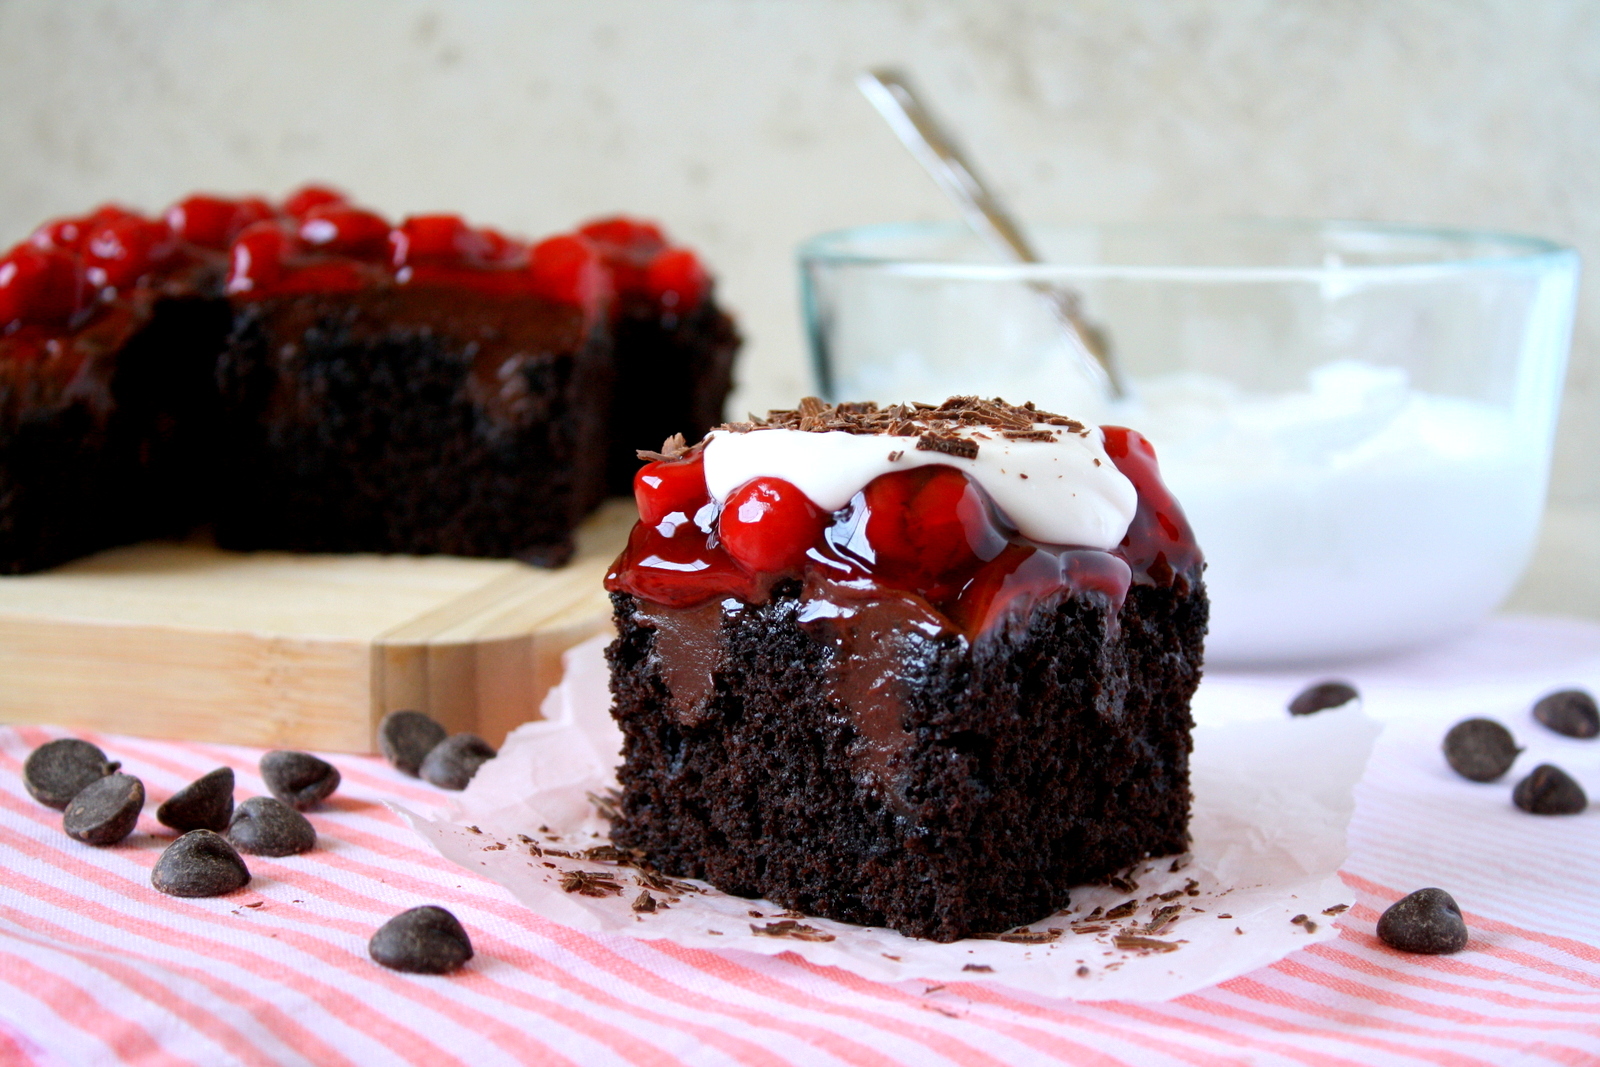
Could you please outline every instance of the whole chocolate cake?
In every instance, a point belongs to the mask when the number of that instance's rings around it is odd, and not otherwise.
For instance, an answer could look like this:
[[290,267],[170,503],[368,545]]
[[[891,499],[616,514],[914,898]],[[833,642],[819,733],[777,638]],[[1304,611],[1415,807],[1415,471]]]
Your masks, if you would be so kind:
[[100,548],[212,522],[224,547],[457,554],[560,563],[571,552],[571,531],[614,483],[626,491],[639,447],[659,441],[663,423],[702,431],[719,419],[739,339],[698,259],[649,224],[615,217],[530,245],[446,215],[414,216],[395,226],[328,189],[310,186],[280,204],[193,196],[154,220],[116,207],[47,224],[0,260],[0,573],[34,571]]
[[640,851],[650,866],[813,914],[946,942],[1034,921],[1066,905],[1071,886],[1105,878],[1145,857],[1182,851],[1187,843],[1190,698],[1198,682],[1207,611],[1200,556],[1181,511],[1161,484],[1150,444],[1126,428],[1095,428],[1027,407],[956,397],[938,407],[805,404],[755,423],[725,425],[692,449],[674,440],[636,478],[641,520],[608,578],[619,636],[609,650],[615,715],[626,737],[614,844]]

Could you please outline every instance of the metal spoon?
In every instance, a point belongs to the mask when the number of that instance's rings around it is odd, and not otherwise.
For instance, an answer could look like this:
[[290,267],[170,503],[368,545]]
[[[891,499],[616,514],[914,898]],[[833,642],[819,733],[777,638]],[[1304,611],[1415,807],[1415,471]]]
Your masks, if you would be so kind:
[[[967,158],[909,87],[903,74],[889,68],[864,71],[857,79],[858,86],[906,146],[962,211],[968,223],[999,252],[1025,264],[1044,262],[994,192],[979,178]],[[1063,325],[1070,340],[1090,364],[1104,372],[1111,395],[1119,399],[1126,395],[1125,385],[1106,334],[1082,315],[1080,294],[1070,288],[1037,281],[1030,286],[1045,296]]]

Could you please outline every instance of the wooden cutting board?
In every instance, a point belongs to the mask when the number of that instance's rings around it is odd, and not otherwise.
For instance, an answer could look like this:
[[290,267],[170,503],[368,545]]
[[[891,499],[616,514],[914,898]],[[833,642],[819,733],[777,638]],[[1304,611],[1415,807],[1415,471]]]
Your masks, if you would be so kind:
[[386,712],[407,707],[428,711],[453,732],[471,730],[498,746],[507,730],[537,716],[544,694],[559,678],[562,651],[609,626],[610,607],[601,582],[636,516],[631,501],[611,501],[579,530],[577,556],[564,568],[549,571],[514,562],[434,557],[227,552],[201,544],[153,542],[110,550],[40,574],[0,578],[0,722],[53,724],[154,737],[351,752],[376,752],[375,727]]

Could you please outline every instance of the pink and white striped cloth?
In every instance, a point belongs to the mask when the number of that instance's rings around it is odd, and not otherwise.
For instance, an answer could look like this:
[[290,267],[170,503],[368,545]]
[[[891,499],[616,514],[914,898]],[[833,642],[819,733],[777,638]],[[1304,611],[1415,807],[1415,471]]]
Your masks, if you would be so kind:
[[[1069,1003],[973,983],[882,985],[786,956],[766,958],[577,933],[520,909],[502,889],[440,859],[382,805],[392,799],[425,811],[441,795],[372,758],[331,756],[345,783],[314,821],[320,848],[300,857],[248,859],[255,881],[224,899],[169,899],[149,887],[150,868],[171,835],[148,814],[171,792],[220,764],[236,770],[239,798],[263,793],[257,750],[84,734],[146,782],[150,803],[136,833],[120,846],[98,850],[66,838],[58,813],[33,803],[19,780],[26,752],[64,730],[0,727],[0,1065],[316,1065],[689,1064],[997,1067],[1028,1063],[1161,1065],[1600,1064],[1600,807],[1577,817],[1535,818],[1510,807],[1510,782],[1540,761],[1557,762],[1600,797],[1600,743],[1559,739],[1531,722],[1527,706],[1547,689],[1579,684],[1600,691],[1600,627],[1551,620],[1501,619],[1451,648],[1343,672],[1365,692],[1367,712],[1388,724],[1360,790],[1344,878],[1359,897],[1337,940],[1310,946],[1273,966],[1166,1004]],[[478,955],[462,973],[444,977],[405,976],[376,967],[365,954],[371,931],[395,913],[424,902],[449,907],[470,930]],[[1473,943],[1455,957],[1408,957],[1385,948],[1372,934],[1378,913],[1401,894],[1427,884],[1448,888],[1467,912]],[[1437,741],[1451,721],[1482,713],[1501,719],[1528,748],[1505,783],[1465,783],[1442,766]],[[1196,705],[1201,716],[1276,715],[1307,675],[1214,675]]]

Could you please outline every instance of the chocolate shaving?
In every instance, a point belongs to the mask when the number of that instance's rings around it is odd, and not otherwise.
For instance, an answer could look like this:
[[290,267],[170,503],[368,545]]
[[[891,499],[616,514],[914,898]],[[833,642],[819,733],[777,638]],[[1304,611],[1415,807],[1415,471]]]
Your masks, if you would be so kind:
[[978,444],[970,439],[953,436],[943,436],[932,433],[925,433],[917,438],[916,450],[927,451],[970,459],[976,458],[979,450]]
[[620,801],[620,794],[614,789],[609,789],[605,795],[598,795],[593,792],[587,792],[586,796],[591,805],[595,807],[600,816],[610,822],[616,822],[620,817],[617,805]]
[[1341,903],[1335,905],[1323,910],[1322,914],[1330,916],[1337,915],[1347,910],[1349,906]]
[[963,972],[970,972],[989,973],[993,971],[993,967],[985,964],[968,963],[963,966]]
[[623,888],[609,872],[595,872],[575,870],[563,873],[560,883],[562,889],[567,892],[592,897],[603,897],[620,894]]
[[1117,949],[1163,953],[1175,951],[1180,947],[1177,943],[1158,940],[1143,936],[1128,934],[1120,934],[1115,937],[1113,943]]
[[635,453],[641,460],[650,461],[668,461],[680,458],[690,450],[683,433],[676,433],[665,440],[660,451],[639,450]]
[[1003,942],[1025,944],[1042,944],[1056,942],[1060,937],[1062,932],[1058,929],[1044,931],[1026,930],[1011,931],[997,935],[995,939]]
[[1104,918],[1112,920],[1131,916],[1138,909],[1139,901],[1131,899],[1115,907],[1105,913]]
[[792,920],[784,920],[762,926],[749,924],[753,935],[792,939],[811,942],[830,942],[835,940],[835,936],[819,930],[814,927]]
[[[919,402],[882,407],[870,402],[846,403],[831,406],[814,397],[804,397],[794,409],[773,409],[763,419],[752,415],[748,421],[726,423],[718,429],[739,434],[765,428],[797,429],[806,432],[842,432],[861,435],[886,435],[916,437],[932,434],[935,439],[952,437],[960,429],[989,428],[1013,440],[1054,440],[1057,432],[1040,427],[1059,427],[1084,436],[1090,429],[1077,420],[1039,410],[1030,403],[1018,407],[998,398],[990,400],[969,396],[956,396],[936,405]],[[687,451],[669,440],[660,453],[639,453],[644,459],[677,458]]]
[[656,912],[658,904],[648,890],[642,890],[632,903],[631,907],[634,912],[639,913]]

